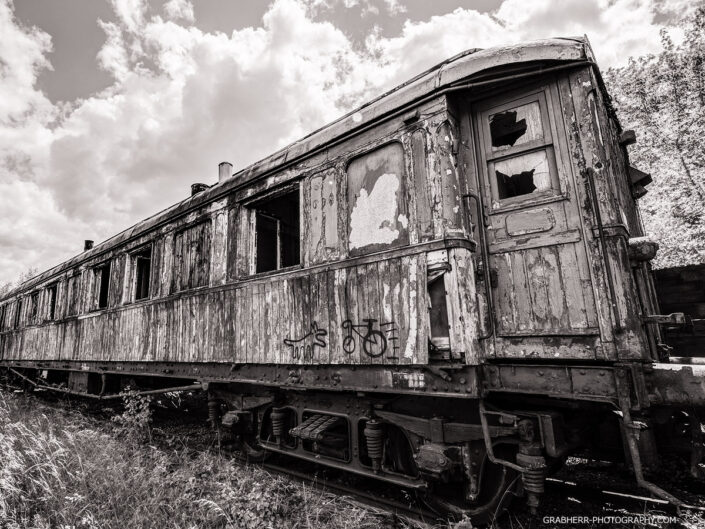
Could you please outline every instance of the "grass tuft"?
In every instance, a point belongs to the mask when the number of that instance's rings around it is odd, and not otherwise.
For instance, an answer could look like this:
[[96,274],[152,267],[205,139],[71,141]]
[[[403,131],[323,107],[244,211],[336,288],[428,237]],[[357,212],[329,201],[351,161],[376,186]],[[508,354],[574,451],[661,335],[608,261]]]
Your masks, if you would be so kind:
[[[231,529],[310,528],[375,529],[389,526],[389,518],[378,515],[341,497],[325,494],[254,466],[244,467],[216,453],[160,448],[135,441],[134,436],[125,436],[126,421],[122,420],[107,424],[87,418],[76,411],[56,409],[21,395],[0,392],[0,527],[11,529],[103,529],[146,528],[177,529],[226,528]],[[146,420],[138,408],[135,428],[144,432]]]

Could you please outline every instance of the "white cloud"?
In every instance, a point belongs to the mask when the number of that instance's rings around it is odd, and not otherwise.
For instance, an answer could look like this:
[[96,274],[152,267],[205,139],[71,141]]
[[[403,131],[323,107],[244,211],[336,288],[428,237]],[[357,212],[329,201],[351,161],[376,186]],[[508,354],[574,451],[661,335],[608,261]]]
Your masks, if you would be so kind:
[[183,20],[189,22],[194,22],[194,9],[192,3],[188,0],[169,0],[164,6],[163,8],[168,17],[173,20]]
[[[204,32],[194,24],[190,1],[170,0],[164,7],[164,16],[152,12],[143,0],[111,0],[118,21],[100,23],[107,36],[97,60],[115,81],[107,90],[60,108],[51,104],[36,86],[38,72],[49,67],[50,36],[37,29],[22,27],[13,18],[9,0],[0,0],[0,163],[0,281],[14,278],[30,266],[47,268],[78,252],[85,238],[101,240],[187,196],[190,182],[217,180],[217,163],[228,159],[239,169],[322,125],[383,90],[464,49],[557,35],[589,33],[602,66],[626,61],[627,55],[654,51],[658,46],[656,15],[666,20],[670,2],[649,3],[645,0],[602,0],[592,3],[575,0],[563,2],[505,0],[497,12],[489,15],[462,8],[424,21],[406,22],[400,34],[390,38],[374,32],[363,47],[355,45],[343,31],[324,19],[322,5],[334,10],[338,0],[274,0],[259,26],[234,31],[230,34]],[[405,5],[394,0],[360,2],[398,13]],[[312,10],[322,9],[314,21]]]

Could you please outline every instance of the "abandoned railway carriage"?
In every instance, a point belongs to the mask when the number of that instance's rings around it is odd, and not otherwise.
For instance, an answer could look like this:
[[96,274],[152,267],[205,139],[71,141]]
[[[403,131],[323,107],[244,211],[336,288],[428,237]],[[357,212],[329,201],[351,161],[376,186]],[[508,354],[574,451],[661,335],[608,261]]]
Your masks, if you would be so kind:
[[655,441],[680,409],[703,405],[703,384],[692,367],[668,365],[658,326],[680,321],[680,315],[659,316],[648,262],[656,248],[644,238],[636,202],[650,178],[628,165],[627,147],[634,135],[620,130],[586,38],[565,38],[485,50],[471,50],[450,59],[279,152],[233,175],[231,164],[222,163],[216,185],[195,184],[191,197],[23,284],[0,301],[2,366],[32,385],[109,399],[128,383],[148,392],[196,385],[208,391],[210,420],[234,430],[250,457],[284,453],[423,492],[435,509],[482,518],[493,514],[506,488],[521,482],[531,506],[537,506],[547,472],[574,451],[619,448],[623,439],[639,484],[664,497],[673,498],[644,479],[643,465],[653,462]]

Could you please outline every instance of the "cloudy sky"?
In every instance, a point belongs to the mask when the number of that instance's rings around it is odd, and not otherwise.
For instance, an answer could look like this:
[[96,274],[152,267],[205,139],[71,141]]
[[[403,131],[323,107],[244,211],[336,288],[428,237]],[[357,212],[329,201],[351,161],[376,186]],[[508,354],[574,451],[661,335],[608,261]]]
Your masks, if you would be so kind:
[[261,158],[394,85],[462,50],[553,36],[588,34],[602,68],[624,64],[629,57],[659,51],[659,30],[667,27],[678,40],[675,24],[694,3],[687,0],[433,0],[117,0],[0,0],[0,282],[14,280],[31,266],[44,270],[81,251],[84,239],[101,240],[188,196],[191,182],[216,182],[218,162],[228,160],[238,169]]

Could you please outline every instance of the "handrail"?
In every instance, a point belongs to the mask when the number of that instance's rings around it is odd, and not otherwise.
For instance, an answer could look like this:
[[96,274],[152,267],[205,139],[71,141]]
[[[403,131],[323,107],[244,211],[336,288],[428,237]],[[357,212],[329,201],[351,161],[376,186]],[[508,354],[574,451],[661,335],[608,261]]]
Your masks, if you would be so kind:
[[483,280],[485,287],[489,317],[489,332],[478,336],[478,340],[485,340],[495,335],[495,319],[494,306],[491,289],[490,271],[489,264],[489,253],[485,230],[487,223],[484,214],[481,197],[476,193],[471,191],[466,194],[462,195],[462,200],[471,199],[475,200],[478,219],[477,223],[479,235],[483,266],[485,270]]

